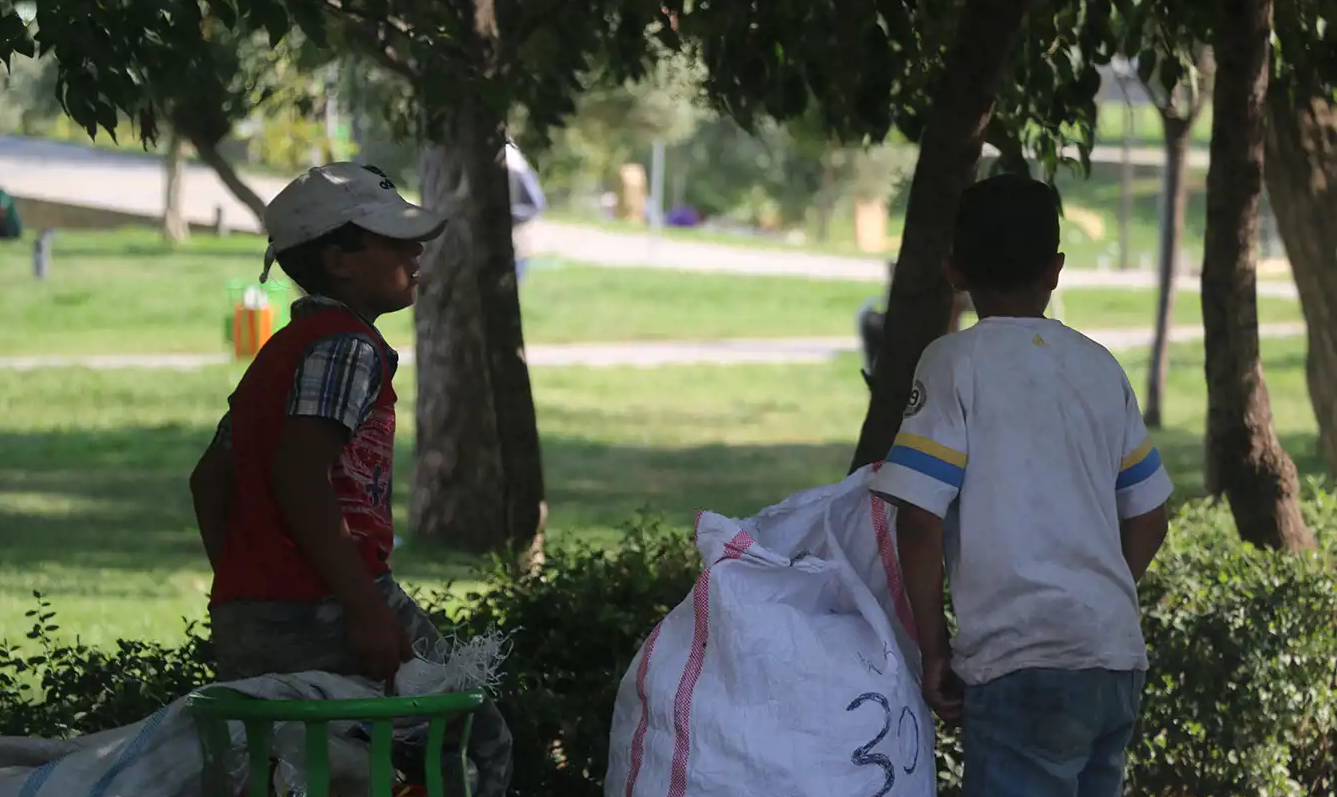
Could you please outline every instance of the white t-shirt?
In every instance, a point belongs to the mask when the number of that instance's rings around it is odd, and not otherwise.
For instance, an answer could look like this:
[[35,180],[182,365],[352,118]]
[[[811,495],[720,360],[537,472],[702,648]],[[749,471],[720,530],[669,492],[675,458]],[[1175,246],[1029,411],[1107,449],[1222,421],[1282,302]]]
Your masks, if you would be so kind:
[[1151,512],[1167,500],[1173,488],[1144,426],[1134,391],[1120,365],[1104,347],[1051,319],[989,317],[967,330],[937,339],[923,353],[901,431],[870,489],[944,517],[946,566],[960,631],[953,643],[953,668],[967,684],[981,684],[1023,668],[1133,670],[1147,668],[1135,583],[1121,551],[1120,520]]

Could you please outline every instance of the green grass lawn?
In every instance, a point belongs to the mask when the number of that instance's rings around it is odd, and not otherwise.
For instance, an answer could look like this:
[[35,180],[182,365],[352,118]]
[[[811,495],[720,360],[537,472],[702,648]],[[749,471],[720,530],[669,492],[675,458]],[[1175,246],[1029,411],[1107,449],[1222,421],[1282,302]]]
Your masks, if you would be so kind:
[[[57,238],[54,267],[46,283],[32,279],[24,242],[0,248],[0,317],[7,319],[5,335],[0,336],[0,355],[226,352],[222,334],[229,311],[225,284],[232,279],[255,279],[262,253],[260,239],[241,235],[222,239],[198,237],[176,250],[166,249],[152,231],[124,231],[110,234],[62,233]],[[612,269],[557,263],[532,270],[521,290],[526,337],[533,344],[613,341],[831,336],[852,335],[857,308],[882,291],[878,285],[830,280],[684,273],[643,269]],[[1154,295],[1143,290],[1073,290],[1063,293],[1064,319],[1079,329],[1145,327],[1153,322]],[[382,328],[396,346],[412,345],[411,314],[401,313],[383,319]],[[1260,300],[1260,317],[1265,321],[1299,320],[1299,306],[1290,300]],[[1197,296],[1186,292],[1177,301],[1176,323],[1199,323]]]
[[[181,632],[181,617],[202,617],[208,577],[193,525],[186,479],[240,371],[228,365],[194,372],[46,370],[0,380],[0,594],[0,638],[18,639],[27,629],[33,589],[47,593],[58,611],[63,634],[102,644],[121,636],[173,639]],[[671,524],[686,525],[698,507],[743,516],[804,488],[841,477],[867,400],[855,357],[824,364],[787,366],[673,367],[654,369],[538,369],[534,380],[549,488],[553,545],[579,539],[615,543],[619,526],[641,507],[663,512]],[[1156,435],[1183,496],[1199,492],[1204,395],[1200,346],[1174,346],[1164,430]],[[1304,385],[1304,350],[1302,341],[1263,342],[1277,428],[1303,472],[1318,473],[1313,420]],[[428,586],[469,576],[468,561],[411,543],[397,555],[397,568],[409,583]],[[411,424],[402,424],[398,465],[404,473],[411,467]],[[1141,353],[1126,358],[1134,386],[1146,382]],[[398,381],[404,408],[412,406],[414,382],[407,372]],[[408,474],[396,480],[399,518],[403,518]]]

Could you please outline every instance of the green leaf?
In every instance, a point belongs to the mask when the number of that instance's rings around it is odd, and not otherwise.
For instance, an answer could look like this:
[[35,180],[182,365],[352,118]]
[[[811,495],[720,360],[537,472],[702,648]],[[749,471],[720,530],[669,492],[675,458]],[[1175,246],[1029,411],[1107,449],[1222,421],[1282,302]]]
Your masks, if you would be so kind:
[[229,29],[235,28],[239,20],[237,7],[234,0],[210,0],[208,6],[210,13],[217,17],[222,26]]
[[12,55],[16,53],[29,57],[34,57],[36,50],[36,45],[30,35],[27,25],[15,11],[9,10],[0,15],[0,52],[3,56],[7,68],[10,66]]

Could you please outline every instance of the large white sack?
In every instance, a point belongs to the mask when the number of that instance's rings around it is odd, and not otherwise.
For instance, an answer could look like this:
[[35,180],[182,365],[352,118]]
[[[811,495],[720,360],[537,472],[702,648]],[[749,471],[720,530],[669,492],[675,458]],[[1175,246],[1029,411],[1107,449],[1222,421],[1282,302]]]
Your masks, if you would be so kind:
[[894,623],[901,651],[918,679],[920,664],[913,614],[904,587],[895,538],[895,509],[869,492],[868,485],[882,463],[876,463],[860,469],[840,482],[803,491],[738,523],[758,542],[779,555],[790,557],[806,552],[825,558],[833,557],[828,541],[842,554]]
[[[849,563],[830,526],[840,515],[830,505],[843,505],[841,484],[798,496],[754,519],[740,522],[707,512],[698,518],[697,543],[706,566],[692,593],[653,630],[621,683],[613,717],[605,797],[931,797],[936,787],[931,716],[906,656],[918,657],[917,650],[902,651],[891,617]],[[751,532],[766,535],[794,557],[779,553]]]

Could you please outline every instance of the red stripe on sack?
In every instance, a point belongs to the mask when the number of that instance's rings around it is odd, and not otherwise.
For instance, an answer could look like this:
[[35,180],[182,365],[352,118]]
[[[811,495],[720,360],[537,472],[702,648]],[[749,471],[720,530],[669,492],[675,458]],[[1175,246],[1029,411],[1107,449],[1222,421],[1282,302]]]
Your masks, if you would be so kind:
[[891,532],[886,503],[877,496],[869,494],[871,517],[880,558],[884,569],[888,588],[892,595],[895,604],[897,617],[912,639],[918,641],[917,629],[905,589],[894,538]]
[[746,531],[740,531],[726,544],[723,555],[717,560],[716,564],[727,559],[739,559],[755,542]]
[[[694,688],[702,672],[709,631],[709,603],[711,567],[707,566],[698,579],[694,588],[694,604],[695,624],[692,648],[684,674],[675,697],[674,716],[675,743],[671,769],[668,797],[684,797],[686,789],[687,767],[690,754],[690,715]],[[725,547],[725,552],[720,561],[740,558],[754,542],[746,532],[740,531]]]
[[644,653],[637,672],[636,687],[641,706],[641,716],[632,740],[630,769],[627,780],[625,793],[626,797],[632,797],[643,762],[644,752],[644,738],[647,731],[649,714],[648,699],[645,684],[654,647],[663,625],[662,620],[652,631],[645,643]]

